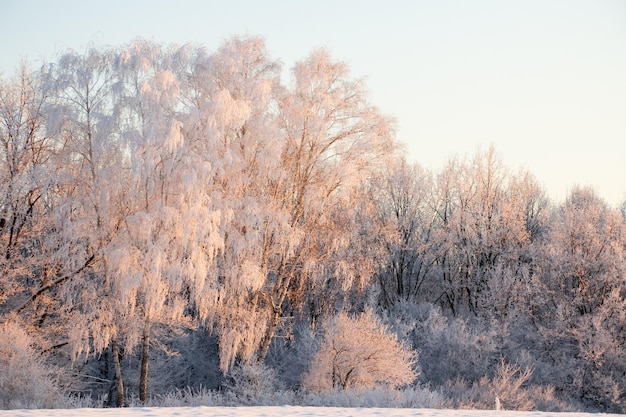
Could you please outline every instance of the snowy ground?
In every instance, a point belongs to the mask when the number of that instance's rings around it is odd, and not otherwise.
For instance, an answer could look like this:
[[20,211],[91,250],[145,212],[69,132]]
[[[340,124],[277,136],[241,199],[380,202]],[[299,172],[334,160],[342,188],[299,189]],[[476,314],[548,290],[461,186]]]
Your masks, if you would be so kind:
[[132,417],[166,417],[170,416],[185,417],[199,416],[216,417],[350,417],[473,417],[481,416],[540,417],[577,417],[606,416],[618,416],[614,414],[563,413],[496,411],[456,410],[410,409],[375,408],[346,408],[282,406],[278,407],[191,407],[102,409],[79,409],[65,410],[61,409],[49,410],[0,410],[0,417],[70,417],[109,416]]

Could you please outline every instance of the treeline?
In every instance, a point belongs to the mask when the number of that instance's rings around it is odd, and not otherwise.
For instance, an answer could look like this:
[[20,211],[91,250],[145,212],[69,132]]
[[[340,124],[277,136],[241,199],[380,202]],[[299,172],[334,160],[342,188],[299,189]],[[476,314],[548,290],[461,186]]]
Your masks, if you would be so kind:
[[0,84],[0,407],[53,406],[60,393],[120,406],[134,395],[142,402],[178,390],[223,389],[245,397],[251,391],[269,396],[274,392],[336,393],[365,389],[422,389],[436,392],[444,406],[530,409],[626,411],[626,213],[608,205],[591,188],[574,188],[563,203],[553,204],[530,173],[508,171],[493,148],[453,160],[437,173],[407,163],[394,134],[394,122],[369,102],[363,81],[351,77],[347,67],[320,49],[294,65],[289,82],[282,81],[280,62],[270,57],[261,38],[235,36],[213,53],[194,45],[167,47],[142,40],[117,48],[90,48],[82,53],[70,51],[34,73],[26,67]]

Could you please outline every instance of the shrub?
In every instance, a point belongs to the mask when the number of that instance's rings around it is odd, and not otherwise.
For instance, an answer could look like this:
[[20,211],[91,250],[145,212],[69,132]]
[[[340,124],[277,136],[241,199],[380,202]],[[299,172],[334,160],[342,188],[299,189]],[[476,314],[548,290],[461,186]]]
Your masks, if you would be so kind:
[[438,308],[427,311],[423,320],[415,319],[414,343],[420,350],[422,378],[435,386],[443,386],[446,382],[461,379],[468,381],[478,381],[481,377],[490,373],[496,356],[497,345],[490,330],[475,323],[471,325],[462,318],[445,317]]
[[301,405],[306,406],[339,407],[362,408],[415,408],[444,409],[449,407],[449,402],[443,398],[441,394],[435,391],[431,391],[428,387],[409,387],[405,389],[399,390],[390,389],[386,387],[379,387],[370,389],[337,390],[318,393],[310,393],[303,398]]
[[460,379],[447,384],[444,388],[444,394],[452,403],[454,408],[463,409],[489,409],[526,411],[536,409],[536,404],[531,394],[543,394],[548,401],[554,392],[547,390],[543,393],[538,390],[530,391],[525,385],[532,375],[532,370],[528,368],[523,369],[519,365],[507,363],[502,358],[495,375],[492,379],[484,377],[472,384]]
[[535,405],[527,390],[523,387],[532,375],[532,369],[529,368],[523,369],[518,365],[506,363],[502,357],[499,365],[497,373],[492,382],[493,390],[496,397],[497,409],[504,409],[526,411],[534,409]]
[[0,409],[31,408],[52,408],[59,397],[59,391],[50,372],[46,367],[40,354],[33,347],[33,341],[25,331],[16,323],[10,321],[0,326]]
[[230,373],[231,381],[226,385],[229,395],[238,403],[246,405],[267,405],[266,402],[271,400],[277,390],[278,383],[275,371],[261,363],[255,361],[249,364],[242,364],[236,365]]
[[342,313],[324,324],[324,333],[319,350],[314,357],[308,371],[304,376],[302,385],[305,390],[314,391],[323,391],[331,389],[372,388],[380,384],[396,387],[412,383],[417,376],[414,366],[416,361],[416,354],[401,343],[394,334],[389,332],[369,311],[355,318]]

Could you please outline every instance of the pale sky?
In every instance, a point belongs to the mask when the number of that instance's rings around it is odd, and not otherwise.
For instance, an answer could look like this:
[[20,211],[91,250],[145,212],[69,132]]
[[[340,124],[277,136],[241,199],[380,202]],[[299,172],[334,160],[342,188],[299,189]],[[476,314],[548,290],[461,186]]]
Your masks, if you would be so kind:
[[409,159],[437,171],[450,156],[471,154],[493,144],[510,170],[525,168],[534,174],[553,200],[561,202],[573,185],[591,185],[613,206],[626,199],[626,0],[415,0],[399,1],[339,0],[293,1],[197,0],[101,0],[0,0],[0,69],[4,77],[11,75],[23,57],[35,65],[69,48],[81,51],[90,40],[103,45],[122,45],[140,36],[166,44],[194,42],[215,50],[223,40],[235,35],[262,35],[273,57],[281,60],[287,69],[317,47],[326,47],[335,58],[347,62],[355,77],[366,77],[372,103],[399,121],[398,139],[407,144]]

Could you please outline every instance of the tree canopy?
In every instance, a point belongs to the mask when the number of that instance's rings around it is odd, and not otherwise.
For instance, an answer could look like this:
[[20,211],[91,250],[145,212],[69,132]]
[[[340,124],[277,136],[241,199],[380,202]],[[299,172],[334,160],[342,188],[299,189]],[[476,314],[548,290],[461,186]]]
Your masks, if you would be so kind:
[[[165,46],[141,39],[119,47],[90,47],[85,52],[67,51],[35,72],[25,66],[14,76],[0,80],[0,324],[2,332],[20,340],[8,354],[20,361],[40,353],[27,378],[41,377],[47,402],[54,387],[77,394],[92,392],[119,406],[136,390],[140,399],[189,386],[248,387],[245,382],[228,380],[263,374],[286,389],[316,391],[430,384],[454,401],[460,388],[477,398],[497,391],[527,407],[532,396],[518,392],[550,386],[536,395],[560,409],[581,408],[623,412],[626,408],[626,259],[625,211],[610,207],[590,188],[574,187],[562,204],[550,201],[530,172],[510,172],[493,148],[454,158],[438,172],[408,162],[395,133],[395,121],[371,104],[364,81],[351,76],[348,66],[320,48],[294,64],[285,81],[280,61],[271,57],[261,37],[233,37],[212,53],[199,45]],[[12,358],[0,363],[0,375],[18,374]],[[14,391],[0,385],[0,405]]]

